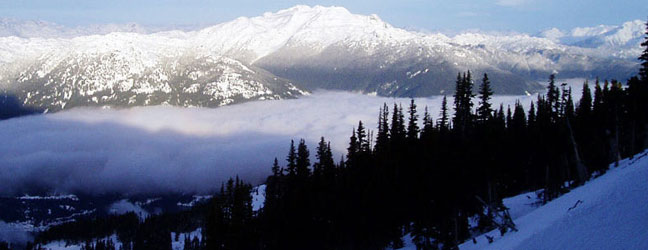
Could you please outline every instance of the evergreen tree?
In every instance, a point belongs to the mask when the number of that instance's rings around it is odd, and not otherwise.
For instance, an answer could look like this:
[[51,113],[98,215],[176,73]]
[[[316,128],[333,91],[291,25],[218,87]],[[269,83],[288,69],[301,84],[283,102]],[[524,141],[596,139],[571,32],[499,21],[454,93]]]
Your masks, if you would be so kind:
[[581,119],[585,120],[589,120],[592,110],[592,99],[591,92],[587,81],[587,79],[583,85],[581,100],[580,100],[576,109],[577,116]]
[[433,119],[430,114],[426,105],[424,109],[423,123],[423,127],[421,131],[421,139],[427,138],[425,139],[427,139],[434,129],[434,124]]
[[479,95],[479,106],[477,110],[477,119],[480,123],[485,124],[491,117],[493,112],[490,101],[491,97],[494,93],[490,86],[490,82],[486,73],[485,73],[480,86]]
[[410,140],[414,140],[418,139],[419,130],[418,123],[418,117],[417,113],[416,108],[417,107],[414,101],[414,99],[411,99],[409,110],[409,118],[407,130],[407,138]]
[[557,117],[560,112],[560,105],[561,105],[559,100],[560,94],[558,88],[555,83],[555,75],[551,74],[549,78],[549,83],[547,89],[548,89],[547,94],[547,99],[546,99],[550,108],[550,116],[554,121],[558,118]]
[[601,115],[603,115],[604,108],[603,105],[603,91],[600,85],[598,78],[597,78],[595,83],[595,87],[593,105],[593,113],[597,114],[596,115],[596,118],[602,118]]
[[286,174],[289,176],[293,177],[297,175],[297,155],[293,140],[291,140],[291,143],[288,155],[286,159],[287,161],[286,169],[288,173]]
[[355,127],[352,131],[352,135],[350,138],[349,146],[347,149],[347,157],[346,164],[344,164],[348,167],[355,167],[356,162],[358,155],[360,147],[356,134]]
[[529,111],[528,114],[528,123],[530,127],[532,123],[535,123],[536,117],[536,113],[535,106],[533,102],[533,100],[530,105]]
[[401,107],[395,104],[394,105],[391,122],[391,127],[390,134],[391,138],[391,143],[397,145],[403,142],[406,136],[406,133],[404,123],[404,118]]
[[315,176],[320,176],[326,173],[330,174],[334,167],[334,162],[331,151],[330,147],[330,143],[325,142],[324,137],[321,137],[320,141],[318,144],[316,155],[317,162],[313,164],[313,171]]
[[278,163],[278,161],[276,157],[275,157],[272,168],[273,176],[280,176],[282,171]]
[[363,124],[360,120],[358,125],[357,132],[358,147],[359,146],[358,152],[365,153],[371,152],[370,148],[370,144],[369,139],[366,132]]
[[449,123],[448,125],[449,119],[448,112],[447,99],[445,95],[444,95],[441,106],[440,117],[438,121],[437,125],[440,131],[447,131],[449,128]]
[[510,106],[511,105],[507,105],[506,120],[507,129],[508,128],[510,128],[512,124],[512,112]]
[[453,119],[453,128],[457,131],[463,136],[467,130],[471,126],[472,118],[472,109],[473,105],[472,98],[475,96],[472,92],[472,81],[470,71],[466,72],[468,73],[464,73],[463,77],[458,77],[456,84],[456,91],[454,97],[454,105],[455,113]]
[[575,114],[575,109],[573,100],[571,92],[572,92],[572,90],[570,86],[566,91],[564,91],[563,95],[566,95],[565,102],[564,107],[565,105],[564,111],[565,117],[567,117],[569,119],[573,119],[573,118]]
[[506,128],[506,118],[503,106],[503,104],[500,104],[499,110],[497,112],[497,117],[493,120],[495,120],[496,127],[501,128],[502,130]]
[[388,107],[384,102],[382,109],[381,107],[379,114],[378,131],[376,138],[376,142],[375,147],[376,152],[385,152],[389,143],[389,128],[388,119],[389,114]]
[[520,133],[526,129],[526,115],[523,107],[519,100],[516,100],[515,106],[513,114],[512,121],[510,127],[513,129],[514,133]]
[[304,139],[300,139],[297,149],[296,167],[297,175],[300,179],[304,180],[310,176],[310,168],[309,170],[310,163],[309,152]]

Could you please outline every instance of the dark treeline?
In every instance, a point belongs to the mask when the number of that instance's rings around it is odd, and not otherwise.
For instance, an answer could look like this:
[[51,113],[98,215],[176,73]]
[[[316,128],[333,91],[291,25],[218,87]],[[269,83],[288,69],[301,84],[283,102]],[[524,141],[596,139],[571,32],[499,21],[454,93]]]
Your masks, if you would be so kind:
[[[474,82],[470,72],[458,73],[453,103],[444,98],[436,120],[427,108],[422,112],[413,100],[405,109],[398,105],[380,107],[377,128],[374,134],[360,121],[351,134],[345,160],[334,161],[329,142],[322,138],[314,151],[316,160],[311,164],[310,152],[304,140],[291,141],[285,165],[275,158],[271,174],[267,179],[265,205],[260,211],[252,211],[251,186],[238,179],[228,181],[203,211],[202,239],[185,239],[185,249],[370,249],[397,248],[403,245],[402,237],[409,233],[419,249],[455,249],[458,244],[480,233],[498,228],[503,233],[516,227],[508,220],[501,198],[529,191],[541,190],[539,194],[545,203],[605,172],[609,165],[625,157],[631,157],[647,148],[648,136],[648,40],[647,36],[638,78],[634,76],[624,84],[614,80],[594,83],[593,94],[588,83],[576,90],[555,82],[555,75],[550,75],[546,95],[538,97],[526,111],[519,101],[511,107],[493,107],[491,102],[492,90],[486,73]],[[158,244],[155,249],[169,249],[172,227],[155,221],[158,215],[150,219],[150,232],[141,227],[147,223],[136,222],[139,233],[123,236],[133,249],[150,249],[151,244]],[[582,98],[577,101],[572,98],[572,91],[582,91]],[[147,232],[160,238],[147,238]],[[469,220],[477,221],[476,226],[470,226]],[[46,233],[38,237],[45,239]]]
[[[413,100],[405,111],[398,105],[381,107],[375,140],[362,122],[352,132],[345,161],[334,163],[329,144],[322,138],[316,149],[316,162],[309,164],[309,152],[304,141],[291,143],[285,166],[281,167],[275,159],[273,175],[268,178],[265,207],[247,230],[259,243],[247,245],[245,249],[377,249],[402,246],[403,235],[409,232],[420,249],[452,248],[474,235],[500,226],[503,233],[514,226],[505,227],[503,218],[496,215],[505,211],[501,198],[540,188],[543,202],[551,200],[588,180],[592,174],[602,175],[610,163],[638,153],[646,148],[648,104],[640,101],[648,95],[646,79],[631,78],[626,87],[615,81],[596,83],[593,97],[587,83],[582,87],[583,97],[576,104],[571,96],[572,89],[556,85],[553,74],[549,80],[547,95],[539,97],[527,112],[519,102],[512,107],[494,109],[489,102],[492,93],[487,75],[483,76],[478,91],[478,102],[474,103],[472,75],[468,72],[458,75],[452,118],[445,97],[439,119],[434,120],[426,109],[423,113],[420,128],[418,108]],[[213,246],[207,241],[207,249],[229,249],[228,244]],[[479,221],[476,227],[469,227],[469,218]],[[262,238],[252,232],[261,232]]]
[[[514,106],[494,108],[491,103],[492,90],[488,77],[485,73],[474,87],[471,72],[458,75],[452,105],[444,97],[438,119],[433,119],[427,107],[421,113],[413,100],[405,111],[401,105],[381,106],[375,135],[360,121],[351,133],[346,158],[335,164],[329,144],[323,137],[315,150],[316,161],[311,165],[309,151],[304,140],[291,143],[284,167],[275,159],[272,169],[274,174],[267,179],[265,207],[255,216],[248,212],[237,212],[249,216],[245,219],[234,219],[234,211],[228,218],[233,222],[208,226],[205,248],[210,249],[378,249],[403,246],[402,237],[408,233],[420,249],[454,249],[460,243],[479,233],[498,228],[504,233],[515,228],[502,203],[502,198],[528,191],[541,190],[540,197],[545,203],[605,172],[609,164],[642,152],[648,145],[648,93],[648,38],[646,38],[639,76],[630,78],[625,85],[615,80],[594,83],[593,94],[587,81],[581,89],[573,90],[566,85],[556,83],[554,74],[549,77],[546,95],[538,97],[526,111],[519,101]],[[241,234],[229,240],[221,238],[226,234],[208,232],[244,232],[248,237],[241,246]],[[573,91],[582,91],[582,98],[576,101],[572,98]],[[250,197],[242,197],[232,204],[249,202]],[[475,227],[470,227],[469,219],[477,222]],[[211,244],[213,238],[219,238],[218,244]]]

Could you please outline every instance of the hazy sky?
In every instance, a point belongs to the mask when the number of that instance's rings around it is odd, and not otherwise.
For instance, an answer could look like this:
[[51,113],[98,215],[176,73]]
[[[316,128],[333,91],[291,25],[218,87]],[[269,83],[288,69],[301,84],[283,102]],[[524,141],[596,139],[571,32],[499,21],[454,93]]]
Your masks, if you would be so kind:
[[471,1],[461,0],[403,0],[397,1],[375,0],[358,0],[300,1],[288,0],[270,1],[236,0],[220,1],[198,0],[126,0],[100,1],[78,0],[0,0],[0,17],[9,17],[19,19],[38,19],[72,26],[90,24],[117,23],[138,23],[146,25],[163,26],[203,25],[224,22],[240,16],[256,16],[268,11],[272,12],[299,4],[329,6],[333,5],[345,7],[355,14],[377,14],[384,20],[398,27],[435,31],[457,31],[471,29],[478,29],[492,31],[516,31],[532,33],[552,27],[564,29],[602,24],[620,24],[625,21],[638,19],[645,20],[648,15],[648,3],[644,0],[478,0]]

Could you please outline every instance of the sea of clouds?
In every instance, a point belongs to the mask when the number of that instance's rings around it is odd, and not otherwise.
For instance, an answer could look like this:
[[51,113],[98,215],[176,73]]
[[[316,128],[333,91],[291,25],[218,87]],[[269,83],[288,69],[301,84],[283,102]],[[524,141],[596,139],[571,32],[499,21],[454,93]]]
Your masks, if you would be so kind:
[[[120,109],[78,108],[57,113],[16,118],[0,122],[0,197],[47,191],[51,193],[84,193],[93,194],[116,193],[127,194],[204,193],[215,191],[227,178],[238,176],[254,184],[262,183],[269,174],[273,159],[277,156],[282,166],[291,140],[305,139],[314,157],[314,148],[322,135],[330,142],[337,161],[345,152],[352,129],[362,120],[367,128],[375,130],[379,108],[386,102],[391,109],[394,103],[401,104],[406,112],[410,99],[378,97],[344,92],[317,92],[312,95],[290,100],[252,102],[212,109],[160,106]],[[426,105],[434,119],[438,118],[442,96],[415,99],[421,118]],[[533,96],[496,96],[493,101],[495,108],[501,103],[512,106],[519,99],[526,107],[537,97]],[[450,108],[453,101],[448,98]]]

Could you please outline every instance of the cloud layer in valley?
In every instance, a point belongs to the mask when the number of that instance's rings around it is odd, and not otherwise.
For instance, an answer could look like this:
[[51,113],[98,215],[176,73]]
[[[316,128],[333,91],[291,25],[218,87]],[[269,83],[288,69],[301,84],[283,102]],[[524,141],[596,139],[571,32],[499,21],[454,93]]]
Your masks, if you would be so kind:
[[[375,128],[379,107],[386,102],[392,108],[393,103],[401,103],[406,111],[410,99],[398,99],[337,92],[320,92],[300,99],[253,102],[213,109],[201,108],[182,108],[161,106],[114,109],[82,108],[51,114],[24,117],[0,122],[0,195],[16,195],[46,191],[52,193],[84,192],[92,194],[111,193],[133,194],[152,193],[203,193],[216,190],[225,179],[237,175],[254,184],[261,183],[270,172],[271,162],[276,156],[282,165],[291,139],[305,138],[312,152],[321,135],[330,141],[337,160],[344,153],[353,127],[362,120],[370,130]],[[440,109],[441,97],[416,98],[420,117],[426,105],[436,120]],[[493,101],[497,107],[500,102],[511,105],[519,98],[527,107],[535,96],[498,96]]]

